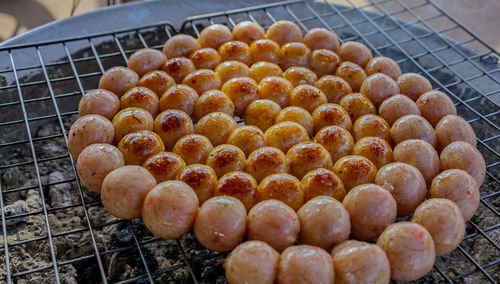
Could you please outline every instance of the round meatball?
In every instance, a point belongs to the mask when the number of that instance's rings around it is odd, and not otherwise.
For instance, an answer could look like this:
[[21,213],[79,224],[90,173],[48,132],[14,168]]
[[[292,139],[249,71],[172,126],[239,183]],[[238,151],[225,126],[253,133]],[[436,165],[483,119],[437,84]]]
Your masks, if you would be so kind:
[[339,42],[337,36],[332,32],[324,28],[313,28],[306,33],[304,37],[304,42],[311,50],[322,49],[327,49],[336,52],[339,47]]
[[117,144],[126,134],[141,130],[148,130],[153,131],[154,126],[153,116],[147,111],[141,108],[131,107],[132,108],[127,108],[120,111],[115,115],[112,121],[112,124],[114,128],[114,140]]
[[215,69],[215,72],[220,76],[222,84],[229,80],[234,78],[243,77],[248,77],[250,73],[250,70],[248,66],[244,63],[239,61],[234,60],[230,61],[224,61],[219,64]]
[[283,72],[281,68],[277,65],[273,63],[262,61],[260,61],[253,64],[252,65],[250,69],[250,77],[254,79],[256,82],[260,82],[263,79],[270,76],[282,76]]
[[342,44],[339,48],[338,53],[342,60],[343,61],[347,61],[352,62],[364,68],[373,57],[372,53],[371,53],[370,49],[363,44],[358,42],[351,41],[347,41]]
[[355,155],[351,155],[340,158],[336,161],[332,169],[332,170],[342,181],[347,192],[356,186],[367,183],[371,183],[374,182],[377,171],[376,166],[368,159],[362,156]]
[[381,249],[385,251],[391,267],[391,279],[395,281],[412,281],[422,277],[432,269],[435,261],[435,249],[431,234],[425,228],[418,224],[410,222],[400,222],[390,226],[381,234],[376,243]]
[[239,41],[230,41],[223,44],[219,47],[219,53],[221,57],[222,61],[226,61],[235,60],[240,61],[248,65],[251,61],[249,47],[245,42]]
[[225,275],[229,283],[234,284],[261,283],[259,284],[274,284],[277,274],[279,259],[279,253],[275,251],[272,247],[265,243],[260,241],[247,241],[237,246],[225,260],[224,265]]
[[256,195],[259,202],[264,200],[275,199],[285,203],[286,204],[296,211],[304,204],[304,194],[300,180],[293,176],[289,174],[285,173],[276,173],[268,176],[261,181],[258,188]]
[[215,193],[216,196],[220,196],[225,195],[234,197],[240,200],[244,205],[248,212],[256,203],[256,193],[258,185],[254,178],[249,174],[244,172],[238,171],[234,171],[226,174],[221,177],[218,181]]
[[218,47],[227,42],[232,40],[232,33],[230,29],[226,26],[221,24],[213,24],[208,26],[201,31],[199,36],[198,41],[201,47],[220,48]]
[[247,159],[246,166],[246,171],[250,174],[255,178],[257,182],[261,182],[264,178],[271,174],[278,173],[289,173],[289,165],[288,160],[285,155],[282,151],[276,148],[272,147],[261,147],[250,153]]
[[213,71],[208,69],[201,69],[187,75],[183,80],[183,84],[190,86],[200,94],[210,90],[216,89],[220,89],[222,82],[219,75]]
[[273,101],[279,104],[281,108],[286,108],[289,104],[290,95],[293,89],[293,85],[287,80],[281,77],[271,76],[269,77],[263,78],[260,82],[258,86],[258,94],[261,99],[268,99]]
[[160,51],[155,49],[148,48],[144,48],[139,50],[135,52],[129,57],[127,67],[136,72],[138,75],[142,76],[147,73],[151,71],[159,69],[166,60],[166,56]]
[[460,243],[463,239],[465,234],[465,223],[461,212],[458,206],[453,202],[448,199],[436,198],[432,198],[425,201],[416,209],[412,218],[412,221],[421,225],[430,233],[433,239],[437,256],[444,255],[453,251]]
[[453,169],[449,170],[446,170],[437,175],[432,182],[430,187],[429,196],[432,198],[444,198],[449,199],[457,204],[462,213],[464,219],[468,220],[473,216],[479,205],[480,201],[480,192],[475,179],[466,172],[458,169]]
[[80,154],[77,160],[76,167],[81,183],[94,192],[100,193],[104,178],[112,171],[125,165],[124,159],[122,153],[114,146],[107,144],[98,143],[87,146]]
[[383,118],[391,125],[397,120],[401,117],[407,115],[421,115],[421,113],[417,106],[415,102],[408,97],[404,95],[397,94],[386,99],[380,104],[379,109],[379,115]]
[[340,201],[342,201],[345,196],[346,192],[343,183],[338,176],[331,171],[327,169],[323,168],[318,168],[310,171],[303,177],[301,182],[304,193],[305,200],[307,201],[318,196],[329,196],[334,198]]
[[218,196],[210,199],[203,203],[197,214],[194,225],[194,234],[197,240],[204,246],[212,251],[223,252],[232,250],[241,243],[245,235],[246,229],[246,210],[243,204],[236,198],[228,196]]
[[281,107],[275,102],[271,100],[264,99],[260,99],[252,102],[247,106],[245,113],[245,124],[250,125],[256,126],[263,131],[266,131],[270,127],[274,125],[276,116],[280,113]]
[[213,146],[217,146],[226,142],[228,138],[232,132],[237,126],[237,124],[233,117],[225,113],[221,112],[213,112],[204,116],[200,119],[196,125],[196,133],[204,136],[209,139]]
[[145,87],[133,87],[123,94],[120,99],[120,105],[121,109],[132,107],[136,107],[144,109],[150,113],[154,118],[158,114],[159,106],[159,99],[157,95],[151,90]]
[[343,79],[349,84],[353,91],[359,91],[363,83],[367,77],[366,73],[360,66],[355,64],[351,62],[345,61],[340,64],[335,73],[335,75]]
[[116,95],[109,91],[102,89],[95,89],[89,91],[83,95],[79,103],[78,110],[78,114],[80,117],[91,114],[95,114],[103,116],[109,120],[113,119],[113,118],[120,108],[120,100]]
[[130,165],[142,165],[145,160],[149,157],[165,150],[164,145],[160,136],[152,131],[146,130],[140,130],[142,131],[133,132],[126,135],[119,141],[118,147],[124,156],[125,164]]
[[307,85],[306,84],[295,87],[290,96],[290,102],[292,106],[298,106],[303,108],[311,113],[319,106],[323,104],[327,103],[327,99],[324,93],[320,90],[312,85]]
[[115,131],[112,123],[104,117],[100,115],[92,114],[94,115],[86,115],[79,118],[74,122],[69,131],[67,145],[68,143],[68,149],[73,158],[77,159],[80,154],[87,146],[97,143],[101,143],[112,144]]
[[346,95],[352,93],[352,90],[349,84],[343,79],[337,76],[329,75],[325,75],[315,82],[314,85],[323,92],[326,96],[329,103],[338,103],[341,98]]
[[196,164],[204,164],[206,161],[210,152],[214,149],[209,139],[202,135],[196,134],[188,134],[188,135],[181,137],[175,144],[172,151],[181,157],[187,165]]
[[422,116],[434,126],[444,117],[447,115],[456,115],[457,111],[453,102],[445,93],[436,90],[432,90],[423,94],[418,98],[416,102],[421,112]]
[[174,79],[164,71],[160,70],[155,70],[147,73],[141,77],[137,84],[139,86],[145,87],[151,90],[157,94],[157,95],[161,96],[165,91],[176,83]]
[[300,66],[307,67],[309,64],[311,53],[310,49],[304,44],[300,42],[290,42],[281,46],[281,47],[278,53],[280,65],[283,69],[286,69],[295,66]]
[[330,250],[335,245],[347,239],[349,236],[351,229],[349,214],[340,201],[328,196],[319,196],[308,201],[298,210],[297,214],[300,221],[300,232],[299,239],[301,244],[306,244],[316,246],[326,250]]
[[394,143],[397,144],[409,139],[419,139],[425,141],[429,143],[434,147],[436,147],[437,141],[436,135],[432,126],[429,122],[422,117],[418,115],[405,115],[394,122],[390,130],[391,136]]
[[298,217],[294,210],[284,203],[277,200],[266,200],[258,203],[249,211],[247,219],[247,236],[249,240],[257,240],[265,242],[279,252],[292,245],[295,243],[298,237],[300,229],[300,225]]
[[366,114],[361,116],[354,122],[352,131],[355,140],[359,141],[361,138],[371,136],[380,138],[385,140],[389,142],[391,141],[391,128],[387,122],[381,117],[377,115],[373,114]]
[[161,68],[165,72],[173,78],[178,84],[182,83],[183,79],[189,74],[197,70],[193,62],[188,58],[182,57],[169,58]]
[[299,179],[303,178],[305,174],[314,169],[319,168],[331,168],[333,164],[329,153],[321,144],[313,142],[303,142],[296,145],[289,149],[286,155],[289,162],[290,169],[290,173]]
[[265,38],[265,30],[258,24],[254,22],[250,21],[243,21],[234,26],[232,33],[233,40],[242,41],[249,44],[256,40]]
[[149,192],[144,200],[144,204],[142,210],[142,215],[143,221],[148,230],[154,235],[160,238],[169,239],[174,239],[180,237],[192,229],[198,209],[199,203],[196,195],[192,188],[183,181],[172,180],[161,183],[156,186]]
[[400,91],[400,93],[407,96],[415,101],[424,93],[432,90],[432,86],[430,82],[424,77],[418,74],[414,73],[405,73],[397,77],[397,81]]
[[212,167],[216,173],[218,177],[220,177],[229,172],[236,171],[240,171],[244,170],[246,162],[246,158],[244,152],[236,146],[228,144],[221,144],[213,149],[209,154],[206,163],[207,165]]
[[177,176],[186,166],[185,162],[183,160],[180,156],[174,153],[170,152],[161,152],[151,156],[144,162],[143,167],[147,169],[154,176],[158,183],[160,183],[169,180],[175,180]]
[[337,54],[330,50],[324,49],[315,49],[311,54],[309,65],[312,70],[313,71],[320,76],[334,74],[341,61],[340,57]]
[[395,162],[401,162],[409,164],[417,168],[422,174],[428,186],[432,181],[432,180],[439,172],[440,168],[439,157],[435,149],[427,142],[423,140],[413,139],[408,140],[404,141],[395,146],[393,153],[393,157]]
[[392,162],[393,158],[393,151],[389,143],[385,140],[381,138],[377,137],[369,136],[371,137],[364,137],[357,141],[353,149],[353,155],[357,155],[365,157],[369,159],[378,169],[384,165]]
[[199,96],[195,104],[194,111],[194,116],[198,121],[204,116],[210,113],[216,112],[220,112],[225,113],[232,117],[234,114],[234,105],[230,98],[220,90],[211,90],[206,92]]
[[182,137],[186,135],[194,133],[194,128],[193,123],[191,119],[188,114],[180,110],[172,109],[164,111],[157,116],[154,122],[154,131],[159,134],[163,141],[165,145],[165,149],[171,150],[177,141]]
[[167,58],[171,58],[183,56],[187,57],[194,51],[201,47],[197,39],[189,35],[182,34],[178,34],[168,39],[165,43],[162,51],[166,56]]
[[347,240],[336,246],[332,251],[333,262],[335,270],[335,283],[351,284],[366,283],[382,284],[389,283],[391,274],[389,261],[384,251],[377,245],[355,240]]
[[127,90],[137,85],[139,79],[139,75],[130,69],[125,67],[117,66],[109,69],[104,72],[99,81],[98,89],[104,89],[110,91],[119,97],[123,95]]
[[299,124],[305,128],[309,136],[312,136],[314,133],[314,123],[313,116],[307,111],[301,107],[291,106],[292,107],[287,107],[281,110],[275,118],[275,122],[278,123],[286,121],[295,122]]
[[148,192],[156,186],[155,178],[145,169],[139,166],[123,166],[112,171],[106,176],[102,184],[101,193],[101,201],[104,207],[114,216],[121,219],[130,220],[141,217],[144,200]]
[[193,51],[189,57],[189,58],[198,69],[214,69],[219,65],[221,61],[221,57],[217,50],[216,49],[207,47],[208,48],[203,48]]
[[307,245],[300,245],[287,248],[281,255],[278,271],[278,282],[281,283],[297,284],[302,283],[334,283],[335,277],[333,264],[331,256],[327,252],[320,248]]
[[458,141],[451,143],[443,149],[440,155],[440,161],[442,170],[455,169],[460,169],[465,171],[468,173],[476,180],[478,187],[480,187],[484,181],[486,174],[486,168],[485,161],[481,153],[473,146],[468,143],[461,141]]
[[299,124],[294,122],[286,121],[278,123],[271,127],[266,130],[264,134],[266,145],[278,148],[279,149],[284,152],[286,152],[293,146],[301,142],[309,141],[309,137],[307,132],[305,128]]
[[188,114],[188,115],[192,115],[194,111],[195,105],[198,99],[198,95],[196,91],[192,88],[186,85],[181,84],[170,87],[163,95],[162,94],[159,104],[160,111],[164,111],[170,109],[176,109],[181,110]]
[[472,127],[466,120],[459,116],[455,115],[447,115],[440,120],[435,127],[436,136],[439,148],[442,149],[453,142],[458,141],[463,141],[475,146],[477,145],[476,136]]
[[382,56],[378,56],[380,57],[375,57],[369,61],[365,68],[366,74],[371,75],[377,73],[381,73],[386,75],[390,77],[395,80],[402,74],[401,70],[399,66],[393,59]]
[[411,214],[420,203],[423,202],[427,194],[427,188],[424,177],[417,168],[408,164],[399,162],[394,162],[381,167],[378,172],[375,179],[375,183],[383,187],[390,192],[396,201],[397,205],[397,216],[402,217]]
[[317,132],[314,138],[315,142],[320,144],[329,152],[334,163],[339,159],[344,156],[351,155],[354,147],[354,141],[350,133],[345,129],[341,127],[337,126],[326,126]]
[[252,62],[256,62],[263,61],[270,62],[275,64],[279,64],[279,55],[278,55],[280,47],[275,41],[267,39],[260,39],[255,41],[250,44],[250,48],[249,50]]
[[217,177],[215,171],[210,167],[206,165],[200,164],[193,164],[186,167],[178,174],[177,179],[189,185],[193,189],[199,200],[200,204],[203,204],[207,200],[213,196],[217,185]]
[[370,99],[377,107],[386,99],[390,97],[399,93],[399,88],[397,83],[390,77],[384,74],[379,73],[368,76],[361,86],[360,92]]
[[272,24],[268,29],[266,33],[266,38],[272,40],[276,42],[280,45],[283,45],[289,42],[301,42],[303,38],[302,37],[302,33],[300,29],[297,25],[290,21],[282,20],[283,21],[278,21]]
[[234,145],[241,149],[247,156],[255,150],[265,146],[265,142],[264,133],[258,128],[254,126],[248,125],[238,127],[233,130],[228,138],[226,143]]
[[288,80],[295,87],[296,87],[302,84],[307,84],[311,85],[315,83],[317,79],[318,78],[316,74],[307,68],[299,66],[293,66],[287,69],[286,69],[284,73],[283,74],[284,78]]
[[339,102],[339,105],[345,109],[349,115],[352,121],[356,121],[360,116],[367,114],[376,114],[376,109],[372,102],[368,98],[362,94],[358,93],[352,93],[342,97]]
[[247,77],[237,77],[229,80],[222,85],[222,91],[233,101],[235,108],[235,114],[240,116],[243,115],[247,107],[252,101],[256,100],[260,97],[257,92],[257,85],[256,81],[251,78]]

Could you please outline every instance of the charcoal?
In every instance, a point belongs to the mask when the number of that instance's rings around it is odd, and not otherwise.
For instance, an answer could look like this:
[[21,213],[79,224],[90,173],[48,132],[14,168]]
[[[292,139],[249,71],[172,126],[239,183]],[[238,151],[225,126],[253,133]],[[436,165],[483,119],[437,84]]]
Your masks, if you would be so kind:
[[[27,213],[28,209],[26,202],[23,200],[19,200],[9,205],[4,206],[4,212],[6,217],[9,216],[14,216],[22,214]],[[18,217],[11,219],[6,220],[6,225],[9,226],[13,226],[18,224],[19,223],[26,223],[28,220],[28,216],[24,216],[26,217]]]

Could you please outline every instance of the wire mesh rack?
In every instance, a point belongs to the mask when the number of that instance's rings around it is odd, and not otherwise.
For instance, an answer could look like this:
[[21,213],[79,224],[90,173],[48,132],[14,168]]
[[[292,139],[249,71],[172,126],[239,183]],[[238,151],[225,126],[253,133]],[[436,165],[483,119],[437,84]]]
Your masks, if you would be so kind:
[[[66,134],[72,122],[76,119],[78,101],[86,90],[96,88],[100,75],[109,67],[126,64],[129,54],[143,47],[161,48],[164,41],[177,32],[168,22],[154,25],[61,40],[5,47],[0,48],[0,185],[1,231],[0,282],[37,282],[75,283],[100,282],[225,283],[221,262],[226,255],[208,251],[189,234],[177,240],[158,239],[148,232],[140,220],[124,221],[112,217],[101,206],[98,195],[84,189],[77,178],[74,161],[66,150]],[[434,87],[448,94],[455,103],[459,114],[470,122],[478,136],[478,147],[487,162],[487,178],[481,189],[481,202],[477,213],[467,224],[466,238],[453,253],[438,258],[434,269],[419,282],[456,282],[479,283],[499,281],[500,247],[499,185],[500,153],[500,76],[497,51],[465,28],[430,0],[380,0],[367,3],[347,0],[334,4],[328,2],[299,0],[282,2],[187,18],[179,32],[197,35],[202,28],[212,23],[222,23],[231,27],[243,20],[252,20],[266,27],[278,20],[286,19],[296,22],[304,32],[313,27],[323,27],[335,31],[343,41],[354,40],[365,43],[375,55],[384,55],[396,59],[404,72],[417,72],[428,78]]]

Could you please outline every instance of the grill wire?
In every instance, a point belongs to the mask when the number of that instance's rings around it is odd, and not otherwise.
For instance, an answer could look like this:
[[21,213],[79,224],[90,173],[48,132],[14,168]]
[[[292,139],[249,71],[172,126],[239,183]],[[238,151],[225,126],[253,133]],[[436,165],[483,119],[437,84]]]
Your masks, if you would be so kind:
[[[85,91],[96,87],[101,73],[113,66],[126,64],[128,56],[143,47],[161,48],[164,41],[177,32],[171,24],[165,23],[68,39],[0,48],[0,200],[2,231],[0,254],[0,281],[10,283],[38,276],[42,281],[64,283],[64,274],[73,269],[79,282],[151,282],[219,283],[223,281],[221,264],[226,254],[210,252],[195,241],[191,233],[177,240],[162,240],[149,234],[140,220],[126,221],[113,218],[103,210],[98,196],[82,188],[76,174],[75,163],[66,150],[51,151],[50,145],[65,145],[67,132],[76,118],[78,101]],[[471,123],[478,137],[478,148],[486,159],[487,177],[481,189],[479,212],[467,223],[466,237],[453,253],[437,258],[433,271],[417,282],[480,283],[499,281],[500,243],[499,191],[500,153],[500,71],[497,51],[464,27],[451,16],[430,0],[379,0],[368,3],[348,0],[340,1],[342,5],[325,2],[300,0],[282,2],[187,18],[179,31],[197,36],[202,28],[212,23],[223,23],[231,28],[242,20],[256,21],[266,28],[275,21],[285,19],[295,21],[304,32],[313,27],[324,27],[336,32],[343,41],[356,40],[366,44],[376,56],[383,55],[395,59],[404,71],[420,73],[430,80],[434,88],[447,93],[455,103],[459,114]],[[11,213],[3,209],[29,194],[39,195],[40,205],[21,213]],[[54,206],[50,194],[54,188],[68,190],[72,203]],[[55,218],[71,218],[78,211],[80,224],[71,228],[56,226]],[[41,230],[37,236],[15,232],[11,224],[27,221],[27,231]],[[76,247],[60,249],[61,239],[78,241],[86,239]],[[114,277],[116,267],[128,267],[129,273],[119,278]],[[61,165],[69,175],[51,175],[53,169],[61,169]],[[41,228],[30,227],[31,217],[40,220]],[[22,263],[39,263],[34,267],[24,267]],[[437,22],[446,28],[438,30],[434,27]],[[181,271],[186,278],[176,278]],[[44,256],[35,255],[43,250]]]

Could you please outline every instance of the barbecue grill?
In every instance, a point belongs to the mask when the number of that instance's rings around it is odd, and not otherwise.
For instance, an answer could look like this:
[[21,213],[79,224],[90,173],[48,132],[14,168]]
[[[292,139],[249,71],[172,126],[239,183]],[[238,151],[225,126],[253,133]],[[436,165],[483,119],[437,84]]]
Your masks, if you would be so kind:
[[[434,88],[447,93],[455,103],[459,114],[472,124],[478,138],[478,147],[487,163],[487,178],[481,189],[481,202],[475,216],[467,222],[466,237],[454,252],[438,258],[432,271],[416,282],[428,283],[445,282],[483,283],[500,281],[500,217],[498,211],[500,204],[500,70],[498,51],[476,36],[430,0],[409,1],[401,0],[377,0],[364,5],[345,0],[342,6],[326,2],[298,0],[275,3],[187,18],[178,30],[168,22],[125,30],[120,30],[39,43],[0,47],[0,199],[2,235],[0,239],[0,281],[10,283],[23,281],[49,283],[100,282],[225,283],[222,262],[227,254],[215,253],[205,249],[190,233],[177,240],[163,240],[150,235],[140,220],[126,221],[113,218],[100,204],[99,196],[83,188],[76,175],[75,163],[66,150],[66,136],[70,126],[76,120],[78,102],[85,91],[96,87],[101,74],[109,67],[126,64],[128,56],[140,48],[149,47],[161,49],[163,43],[174,34],[185,33],[196,36],[208,24],[221,23],[231,27],[242,20],[253,20],[266,28],[276,20],[293,20],[305,32],[312,27],[323,27],[335,31],[343,41],[354,40],[366,44],[375,55],[384,55],[396,60],[403,71],[420,73],[430,80]],[[445,29],[434,28],[438,24]]]

